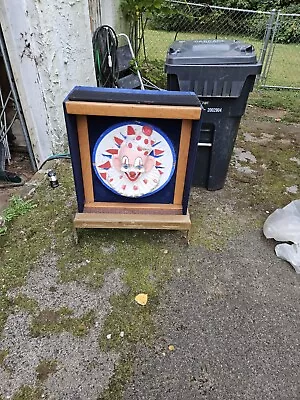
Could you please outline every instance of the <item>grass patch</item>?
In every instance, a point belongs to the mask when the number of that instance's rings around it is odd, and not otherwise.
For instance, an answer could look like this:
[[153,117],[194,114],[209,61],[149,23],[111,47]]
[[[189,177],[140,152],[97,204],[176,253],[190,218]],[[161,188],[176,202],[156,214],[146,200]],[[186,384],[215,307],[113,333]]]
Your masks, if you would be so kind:
[[[300,60],[300,45],[296,44],[277,44],[274,53],[274,55],[268,78],[266,83],[269,85],[287,86],[300,87],[300,75],[298,72]],[[159,60],[161,64],[161,70],[163,71],[165,61],[168,49],[173,42],[175,37],[175,32],[160,31],[148,29],[145,33],[146,52],[148,60]],[[239,40],[253,45],[256,51],[257,57],[259,56],[262,46],[262,40],[259,40],[249,37],[233,35],[224,35],[218,37],[218,39]],[[177,32],[177,40],[190,40],[215,39],[214,35],[200,32],[196,33],[182,32]]]
[[[174,41],[176,33],[175,31],[162,31],[147,29],[145,32],[146,54],[147,53],[148,60],[157,59],[165,62],[167,51],[170,46]],[[211,34],[201,33],[181,32],[177,32],[177,40],[192,40],[211,39],[215,39],[215,35]],[[256,54],[259,54],[262,46],[262,41],[248,37],[240,36],[229,35],[225,37],[219,37],[219,39],[238,40],[253,44],[256,50]]]
[[0,235],[3,235],[7,233],[8,227],[11,222],[18,217],[23,215],[27,213],[29,211],[36,207],[36,204],[33,204],[31,200],[25,200],[18,196],[12,196],[12,197],[9,202],[8,206],[4,211],[2,217],[0,217]]
[[257,169],[259,173],[244,186],[244,193],[247,197],[250,205],[254,207],[262,207],[267,210],[271,210],[275,208],[281,207],[287,204],[291,201],[297,199],[298,194],[287,193],[285,188],[295,185],[300,185],[299,172],[299,166],[291,161],[289,159],[297,156],[297,150],[290,147],[286,148],[280,147],[275,140],[275,145],[266,147],[253,143],[247,145],[256,158],[259,165],[265,164],[266,169],[262,170]]
[[299,66],[300,60],[300,44],[276,44],[273,57],[272,62],[266,84],[271,85],[290,86],[299,88],[300,86]]

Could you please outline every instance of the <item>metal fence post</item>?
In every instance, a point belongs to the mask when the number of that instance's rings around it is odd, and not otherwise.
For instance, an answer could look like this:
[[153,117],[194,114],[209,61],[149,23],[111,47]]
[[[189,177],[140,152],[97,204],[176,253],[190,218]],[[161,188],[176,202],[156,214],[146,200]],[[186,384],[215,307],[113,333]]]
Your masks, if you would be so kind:
[[271,42],[264,67],[263,72],[263,85],[265,85],[269,72],[272,61],[273,55],[274,54],[275,40],[278,28],[280,24],[279,19],[280,21],[280,15],[281,15],[280,11],[281,10],[277,11],[277,16],[272,35]]
[[269,19],[266,26],[266,29],[263,41],[263,48],[262,48],[259,60],[262,63],[263,69],[261,74],[257,76],[257,81],[262,80],[266,78],[264,74],[265,72],[265,65],[264,63],[272,32],[276,16],[276,11],[274,8],[271,12]]

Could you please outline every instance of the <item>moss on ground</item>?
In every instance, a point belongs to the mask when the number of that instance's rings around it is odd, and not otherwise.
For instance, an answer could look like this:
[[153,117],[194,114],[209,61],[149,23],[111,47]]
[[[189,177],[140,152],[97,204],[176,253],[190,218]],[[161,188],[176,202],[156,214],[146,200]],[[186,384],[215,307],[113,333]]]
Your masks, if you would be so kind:
[[37,379],[42,382],[46,380],[47,380],[48,377],[58,371],[58,364],[56,360],[44,360],[40,362],[36,369],[37,375]]
[[34,388],[27,386],[23,386],[18,392],[17,394],[13,396],[12,400],[41,400],[43,393],[42,395],[42,390],[38,388]]
[[200,245],[212,251],[222,251],[230,239],[232,239],[253,229],[257,228],[260,224],[260,219],[251,212],[246,212],[240,213],[236,210],[227,209],[225,204],[221,204],[217,205],[212,203],[213,204],[202,206],[201,211],[201,215],[194,213],[191,209],[191,216],[193,221],[192,230],[191,245]]
[[34,300],[23,294],[21,294],[16,297],[15,297],[13,301],[13,306],[14,304],[15,308],[20,309],[27,312],[31,314],[33,314],[39,309],[37,301]]
[[[233,167],[230,169],[230,178],[240,186],[240,192],[247,200],[249,206],[258,209],[272,211],[277,208],[281,207],[298,198],[299,194],[288,193],[287,188],[297,184],[300,190],[299,167],[296,162],[291,161],[291,158],[297,158],[299,155],[299,146],[295,140],[296,134],[289,134],[288,128],[282,123],[276,130],[274,124],[270,124],[270,129],[267,133],[272,134],[273,138],[265,143],[246,142],[242,134],[238,138],[238,146],[246,149],[252,153],[256,159],[256,163],[248,165],[255,170],[255,174],[249,175],[242,174]],[[250,129],[246,126],[243,131]]]
[[288,90],[271,90],[257,89],[250,94],[249,101],[250,104],[267,109],[283,109],[287,111],[287,112],[282,119],[282,121],[287,122],[291,122],[295,123],[300,122],[300,117],[299,113],[300,105],[300,97],[298,91]]
[[98,400],[123,400],[123,392],[124,388],[131,378],[133,374],[133,360],[132,355],[130,356],[124,354],[115,369],[114,374],[110,381],[109,385],[104,391],[101,395]]
[[30,269],[34,267],[35,261],[44,253],[53,251],[54,245],[65,246],[68,241],[68,235],[65,231],[65,240],[60,241],[63,236],[62,232],[67,226],[70,233],[72,229],[67,222],[71,219],[70,212],[74,204],[73,186],[69,174],[70,168],[68,164],[61,163],[58,169],[61,180],[61,184],[59,188],[55,190],[50,189],[46,183],[42,184],[38,189],[33,199],[36,208],[29,210],[27,214],[16,219],[6,235],[0,237],[0,255],[1,259],[0,272],[2,291],[0,298],[0,330],[2,329],[7,317],[12,311],[14,304],[6,294],[9,289],[23,285]]
[[71,332],[75,336],[82,336],[87,334],[89,330],[93,325],[95,320],[95,316],[93,311],[87,313],[81,317],[77,318],[72,317],[73,312],[65,308],[61,308],[60,310],[56,311],[48,309],[41,311],[36,315],[34,316],[30,327],[32,336],[36,337],[42,335],[58,333],[65,331]]
[[0,350],[0,366],[3,366],[4,364],[5,358],[8,356],[9,352],[8,350]]

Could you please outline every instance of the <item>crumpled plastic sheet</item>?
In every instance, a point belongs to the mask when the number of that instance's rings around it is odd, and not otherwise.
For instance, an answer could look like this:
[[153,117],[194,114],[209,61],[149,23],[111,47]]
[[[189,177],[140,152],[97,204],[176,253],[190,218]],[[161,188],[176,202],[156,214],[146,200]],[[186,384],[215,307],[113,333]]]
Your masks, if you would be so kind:
[[264,235],[268,238],[272,238],[281,242],[292,242],[293,244],[284,243],[280,244],[275,247],[275,252],[278,257],[289,262],[294,268],[297,273],[300,273],[300,200],[294,200],[282,209],[278,209],[269,216],[265,222],[263,228]]
[[294,268],[296,272],[296,273],[300,274],[300,244],[292,244],[283,243],[276,245],[275,250],[276,255],[280,258],[289,262]]

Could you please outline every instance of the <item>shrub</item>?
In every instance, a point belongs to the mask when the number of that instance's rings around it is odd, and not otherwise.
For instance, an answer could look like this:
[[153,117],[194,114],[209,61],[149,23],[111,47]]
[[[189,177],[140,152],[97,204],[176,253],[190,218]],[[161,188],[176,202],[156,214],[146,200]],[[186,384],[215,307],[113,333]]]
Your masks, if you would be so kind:
[[276,40],[279,43],[300,43],[300,4],[295,4],[287,7],[282,10],[282,13],[293,14],[299,14],[299,17],[286,16],[282,16],[280,20],[280,24]]
[[[268,16],[264,14],[252,14],[236,11],[231,12],[227,10],[211,9],[209,6],[205,7],[199,7],[187,4],[182,4],[170,3],[168,14],[162,13],[158,13],[151,19],[150,24],[151,29],[180,32],[195,32],[212,34],[216,37],[230,35],[240,35],[251,36],[255,38],[262,39],[265,32],[268,19]],[[282,43],[293,43],[300,42],[300,17],[285,17],[283,16],[280,21],[280,26],[277,35],[277,42]],[[292,4],[282,9],[281,13],[289,13],[300,14],[300,4]]]

